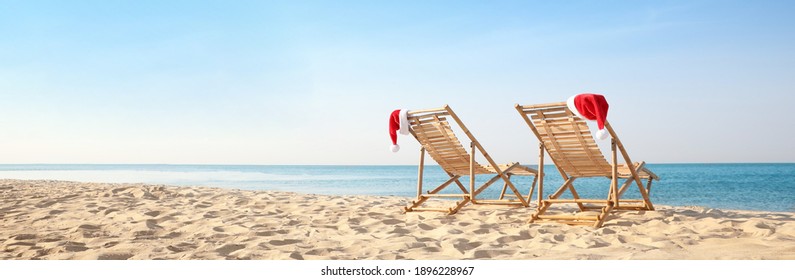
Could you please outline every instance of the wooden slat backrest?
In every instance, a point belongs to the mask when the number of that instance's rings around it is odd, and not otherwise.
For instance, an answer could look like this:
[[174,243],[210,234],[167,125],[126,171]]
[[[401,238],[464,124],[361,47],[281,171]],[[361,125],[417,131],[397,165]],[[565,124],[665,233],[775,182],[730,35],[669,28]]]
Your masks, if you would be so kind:
[[522,108],[522,113],[526,114],[531,119],[537,135],[555,164],[570,176],[577,177],[611,176],[611,167],[600,150],[591,133],[585,121],[570,111],[565,103],[558,103],[524,106]]
[[[446,171],[455,175],[469,175],[470,160],[470,155],[455,135],[447,119],[450,115],[448,111],[444,108],[433,110],[409,111],[407,115],[411,128],[412,133],[421,145],[425,148],[427,153]],[[479,164],[475,162],[475,174],[481,174],[492,173]]]

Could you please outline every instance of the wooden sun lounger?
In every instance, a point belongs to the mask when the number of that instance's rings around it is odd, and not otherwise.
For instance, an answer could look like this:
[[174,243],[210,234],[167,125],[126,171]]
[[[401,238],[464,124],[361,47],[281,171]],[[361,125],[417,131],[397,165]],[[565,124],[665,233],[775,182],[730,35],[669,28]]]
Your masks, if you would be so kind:
[[[537,180],[537,170],[515,163],[497,165],[449,106],[444,107],[435,109],[407,111],[407,116],[410,126],[410,132],[422,146],[420,153],[417,189],[417,197],[410,205],[404,208],[406,212],[417,211],[442,211],[452,215],[469,203],[478,204],[497,204],[527,207]],[[450,178],[446,182],[423,194],[423,181],[424,161],[426,152],[437,162]],[[521,194],[511,180],[512,175],[525,176],[534,176],[534,180],[526,197]],[[500,180],[504,183],[499,199],[485,200],[477,199],[478,195],[492,184]],[[459,198],[452,207],[442,208],[419,207],[431,198]],[[460,142],[451,129],[448,118],[453,120],[466,135],[470,141],[469,153]],[[475,177],[482,174],[495,174],[490,180],[476,188],[475,183]],[[462,192],[455,194],[440,194],[439,192],[453,184]],[[489,165],[481,165],[474,160],[477,151],[488,161]],[[465,187],[459,180],[463,176],[469,176],[469,187]],[[509,188],[515,199],[508,199],[504,196]]]
[[[539,173],[542,179],[538,182],[538,209],[530,218],[531,223],[552,221],[575,225],[591,225],[595,227],[601,227],[610,213],[615,210],[655,210],[649,197],[652,181],[660,178],[644,166],[644,162],[633,163],[615,132],[608,122],[604,122],[611,139],[611,159],[609,163],[598,147],[585,121],[577,116],[568,109],[566,102],[557,103],[534,105],[515,105],[517,110],[540,141],[539,148]],[[573,184],[576,179],[586,177],[606,177],[611,180],[607,199],[581,199]],[[548,199],[543,197],[544,152],[548,154],[563,178],[564,182]],[[581,212],[596,210],[595,216],[584,213],[573,215],[544,215],[551,205],[560,203],[575,203]],[[622,195],[633,183],[637,185],[642,198],[638,200],[629,200],[621,199]],[[559,199],[566,190],[571,192],[573,199]],[[626,164],[618,164],[618,151]],[[619,179],[626,179],[620,186]]]

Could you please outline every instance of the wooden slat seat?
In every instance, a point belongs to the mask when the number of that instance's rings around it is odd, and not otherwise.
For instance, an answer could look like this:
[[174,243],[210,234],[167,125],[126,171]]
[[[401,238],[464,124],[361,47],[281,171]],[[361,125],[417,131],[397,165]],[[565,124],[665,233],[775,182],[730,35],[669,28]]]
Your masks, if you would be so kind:
[[[505,173],[512,175],[535,176],[538,174],[537,170],[523,165],[519,165],[516,167]],[[504,164],[498,165],[500,170],[505,170],[509,167],[513,165],[519,163],[513,162],[515,163]],[[488,165],[484,167],[491,174],[497,173],[497,170],[492,167]]]
[[[599,148],[586,122],[568,109],[566,102],[532,105],[516,105],[517,110],[539,140],[539,173],[543,175],[543,166],[544,153],[549,155],[564,180],[563,184],[554,194],[547,198],[543,198],[543,176],[539,182],[538,209],[529,222],[557,221],[571,224],[574,219],[579,224],[584,222],[571,216],[551,215],[543,215],[552,204],[563,203],[576,203],[581,211],[595,209],[600,211],[595,222],[586,223],[600,228],[610,211],[618,209],[633,209],[654,210],[648,195],[652,180],[659,180],[658,176],[646,167],[644,162],[632,162],[610,124],[605,120],[605,126],[611,138],[611,161],[609,162]],[[611,183],[607,198],[599,200],[581,200],[573,184],[576,178],[605,177],[610,179]],[[632,183],[636,183],[643,199],[631,206],[621,205],[625,202],[636,202],[619,199]],[[562,200],[557,198],[568,190],[575,198],[570,200]],[[620,165],[617,160],[617,151],[620,151],[625,163]],[[596,203],[604,206],[594,207],[585,205],[582,203]],[[618,178],[626,180],[619,189]],[[646,180],[645,186],[641,180]]]
[[[420,159],[417,200],[413,201],[411,205],[404,208],[407,212],[425,209],[419,206],[432,197],[455,197],[448,195],[437,195],[438,192],[455,183],[465,196],[452,207],[441,210],[451,214],[455,213],[462,207],[471,202],[478,203],[477,195],[496,181],[502,180],[504,184],[498,202],[510,205],[529,206],[530,194],[526,198],[522,195],[510,180],[510,176],[533,176],[534,180],[530,187],[531,194],[534,189],[538,174],[535,169],[515,163],[503,164],[496,164],[448,105],[441,108],[435,109],[407,111],[407,116],[410,126],[410,132],[422,146]],[[424,194],[422,190],[422,178],[425,152],[451,177],[448,181]],[[456,136],[450,124],[451,120],[463,130],[470,143],[468,150]],[[476,188],[474,182],[475,175],[489,174],[494,176],[484,184]],[[477,151],[489,162],[484,165],[475,161],[474,156]],[[463,176],[468,176],[470,181],[468,190],[458,179]],[[505,193],[509,190],[515,195],[516,200],[504,199]]]

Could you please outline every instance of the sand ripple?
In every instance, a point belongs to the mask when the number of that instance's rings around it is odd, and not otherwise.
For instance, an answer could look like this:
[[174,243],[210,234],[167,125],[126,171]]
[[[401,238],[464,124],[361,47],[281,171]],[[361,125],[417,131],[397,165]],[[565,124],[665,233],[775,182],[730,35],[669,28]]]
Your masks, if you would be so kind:
[[409,199],[394,197],[345,196],[327,196],[265,191],[246,191],[196,187],[174,187],[157,185],[80,183],[75,182],[0,180],[0,259],[270,259],[293,260],[330,259],[381,259],[385,260],[406,259],[795,259],[795,213],[732,211],[694,207],[660,207],[654,212],[627,211],[606,222],[603,228],[576,227],[555,224],[527,225],[532,209],[484,206],[463,208],[457,215],[449,216],[438,213],[401,213]]

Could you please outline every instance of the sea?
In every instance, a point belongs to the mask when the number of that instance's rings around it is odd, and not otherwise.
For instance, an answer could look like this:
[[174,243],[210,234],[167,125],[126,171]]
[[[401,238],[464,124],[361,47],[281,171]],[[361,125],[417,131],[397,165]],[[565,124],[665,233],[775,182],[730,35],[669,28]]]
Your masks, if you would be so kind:
[[[183,186],[202,186],[250,190],[264,190],[333,195],[373,195],[380,196],[415,197],[417,193],[418,167],[410,165],[393,166],[375,165],[371,166],[315,165],[199,165],[121,164],[1,164],[0,169],[0,179],[55,180],[90,182],[161,184]],[[648,168],[660,176],[660,180],[652,183],[651,198],[654,205],[683,206],[696,206],[732,210],[745,210],[795,212],[795,163],[737,163],[733,164],[647,164]],[[581,198],[606,198],[610,180],[603,178],[589,178],[575,180],[575,186]],[[423,190],[431,190],[449,178],[438,165],[426,165],[423,176]],[[554,166],[545,166],[544,195],[550,195],[564,182]],[[523,195],[527,195],[533,182],[532,177],[513,176],[512,180]],[[482,193],[482,198],[497,198],[504,185],[499,180]],[[640,197],[637,186],[633,184],[623,196],[630,199]],[[493,176],[487,175],[478,175],[475,182],[482,184]],[[454,184],[446,189],[447,193],[460,192]],[[462,177],[461,183],[468,187],[469,177]]]

